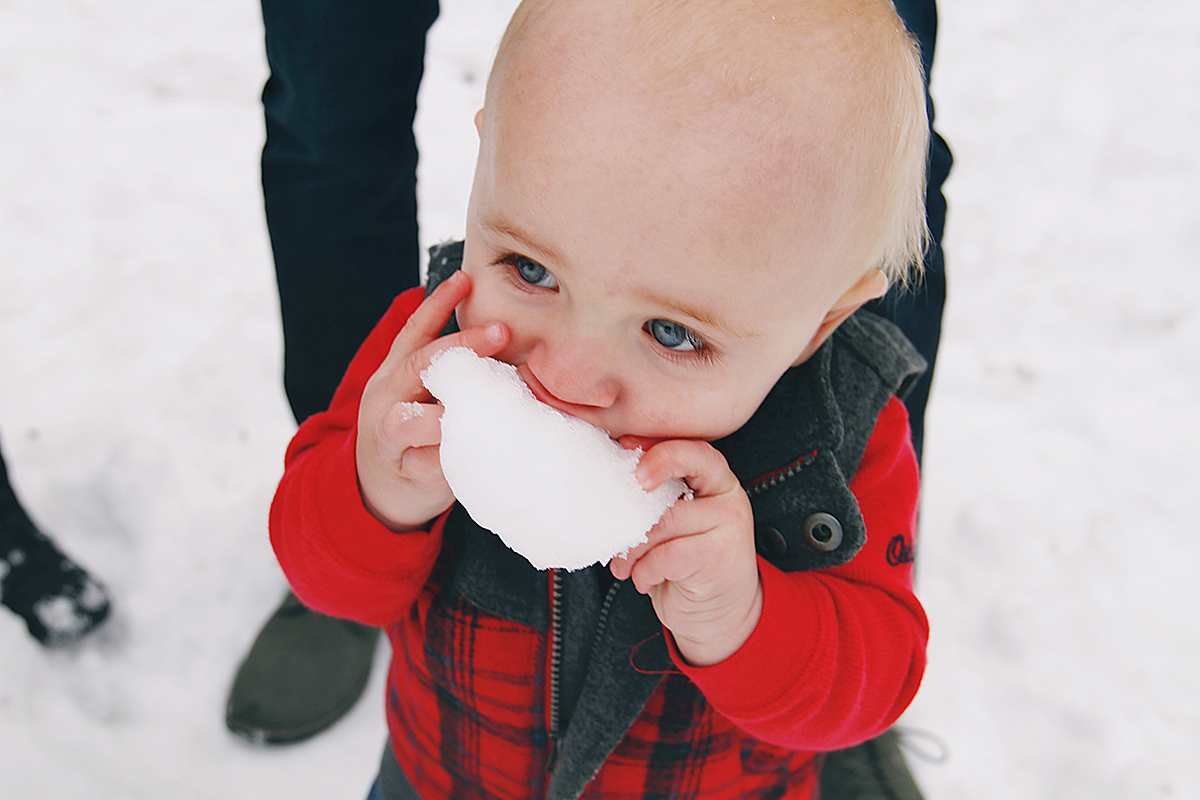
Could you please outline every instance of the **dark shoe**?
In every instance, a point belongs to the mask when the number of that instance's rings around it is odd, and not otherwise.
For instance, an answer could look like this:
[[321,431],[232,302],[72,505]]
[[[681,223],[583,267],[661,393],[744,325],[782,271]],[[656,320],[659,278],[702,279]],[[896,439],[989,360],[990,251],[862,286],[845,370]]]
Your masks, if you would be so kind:
[[828,753],[821,772],[819,797],[823,800],[922,800],[922,796],[906,764],[899,747],[899,734],[892,728],[875,738],[850,749]]
[[302,741],[331,726],[353,707],[367,685],[379,632],[377,628],[320,614],[307,608],[289,591],[284,601],[263,627],[235,676],[226,709],[226,725],[234,733],[260,743],[279,744]]
[[69,559],[50,538],[42,534],[18,505],[10,504],[0,512],[0,602],[23,618],[31,635],[46,647],[61,647],[77,641],[98,627],[110,614],[110,601],[103,587],[84,570]]

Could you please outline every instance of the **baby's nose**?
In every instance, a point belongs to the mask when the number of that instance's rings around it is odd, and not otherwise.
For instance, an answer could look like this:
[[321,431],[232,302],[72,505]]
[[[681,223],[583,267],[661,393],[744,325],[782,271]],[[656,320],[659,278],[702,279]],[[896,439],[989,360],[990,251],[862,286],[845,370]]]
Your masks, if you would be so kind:
[[615,403],[620,387],[615,361],[608,349],[597,343],[575,338],[572,342],[556,345],[543,345],[535,348],[527,363],[535,380],[550,397],[541,399],[571,414],[573,408],[609,408]]

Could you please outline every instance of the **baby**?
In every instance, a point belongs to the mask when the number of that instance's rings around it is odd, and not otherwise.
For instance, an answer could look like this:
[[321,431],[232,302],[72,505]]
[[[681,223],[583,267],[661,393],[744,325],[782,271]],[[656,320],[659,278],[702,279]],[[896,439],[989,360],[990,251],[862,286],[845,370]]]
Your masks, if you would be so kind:
[[[796,0],[531,0],[520,5],[499,47],[478,125],[480,148],[463,245],[436,251],[427,299],[415,291],[400,296],[358,353],[327,412],[307,420],[293,440],[271,518],[272,543],[297,595],[315,609],[387,627],[393,648],[387,703],[390,738],[372,796],[384,798],[535,797],[810,797],[823,752],[861,742],[888,727],[912,700],[923,672],[927,622],[911,590],[911,552],[917,496],[917,469],[903,407],[896,396],[921,366],[894,327],[857,309],[907,277],[922,252],[927,128],[919,57],[889,1],[811,2]],[[440,410],[419,378],[435,354],[456,345],[511,364],[540,401],[602,429],[626,447],[645,449],[635,476],[648,491],[671,479],[685,480],[694,498],[674,504],[639,546],[605,564],[574,572],[536,570],[458,507],[439,467]]]

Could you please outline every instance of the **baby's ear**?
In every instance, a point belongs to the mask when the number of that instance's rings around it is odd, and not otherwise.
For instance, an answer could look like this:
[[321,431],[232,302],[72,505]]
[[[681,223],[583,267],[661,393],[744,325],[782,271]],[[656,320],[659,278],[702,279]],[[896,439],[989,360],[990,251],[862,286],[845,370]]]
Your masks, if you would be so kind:
[[843,322],[864,304],[885,294],[888,288],[888,280],[884,272],[876,269],[865,274],[835,302],[818,328],[813,338],[793,366],[798,365],[808,360],[836,329]]
[[835,305],[835,310],[842,307],[850,307],[851,314],[868,301],[882,297],[888,291],[889,283],[886,275],[881,269],[874,269],[862,276],[839,300]]

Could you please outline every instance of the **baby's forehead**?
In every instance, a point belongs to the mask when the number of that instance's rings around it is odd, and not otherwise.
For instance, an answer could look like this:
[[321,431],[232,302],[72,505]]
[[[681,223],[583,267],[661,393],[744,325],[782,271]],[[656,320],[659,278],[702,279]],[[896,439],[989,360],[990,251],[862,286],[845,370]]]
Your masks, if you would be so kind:
[[[592,54],[614,66],[645,64],[662,84],[692,81],[701,74],[737,93],[753,92],[762,84],[811,82],[806,75],[825,66],[826,73],[815,82],[834,82],[856,69],[855,62],[871,61],[881,51],[880,42],[904,30],[889,0],[630,0],[524,0],[515,14],[498,50],[497,65],[513,53],[549,48],[561,57]],[[552,73],[563,65],[553,59],[543,65]]]
[[[763,208],[811,224],[811,231],[853,228],[873,241],[891,237],[893,191],[879,192],[869,188],[894,169],[897,129],[923,122],[910,112],[902,123],[892,84],[896,65],[912,55],[904,49],[911,44],[889,0],[854,0],[850,2],[796,2],[792,0],[536,0],[523,4],[501,46],[488,96],[489,112],[509,119],[526,115],[515,127],[552,132],[592,127],[612,135],[600,144],[611,145],[613,175],[636,171],[641,153],[665,154],[668,161],[682,158],[675,142],[725,154],[713,160],[713,179],[745,195],[747,203],[733,208],[743,216]],[[922,169],[924,152],[909,160]],[[870,262],[878,256],[866,254],[856,260]]]
[[489,91],[489,103],[515,90],[525,97],[544,95],[548,107],[558,110],[573,96],[586,103],[606,91],[630,107],[682,126],[713,125],[713,118],[734,120],[745,134],[772,147],[829,147],[851,152],[874,144],[884,136],[869,137],[869,129],[885,130],[886,105],[878,97],[888,89],[879,78],[880,40],[894,35],[895,14],[889,0],[857,0],[853,2],[798,2],[787,0],[534,0],[522,4],[497,56],[493,81],[506,92]]

